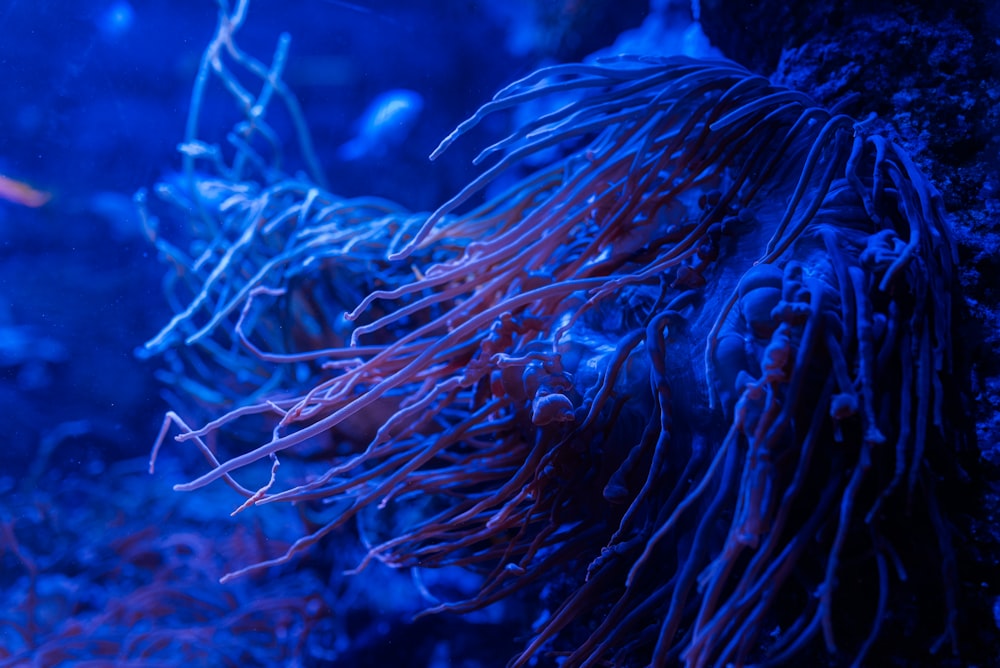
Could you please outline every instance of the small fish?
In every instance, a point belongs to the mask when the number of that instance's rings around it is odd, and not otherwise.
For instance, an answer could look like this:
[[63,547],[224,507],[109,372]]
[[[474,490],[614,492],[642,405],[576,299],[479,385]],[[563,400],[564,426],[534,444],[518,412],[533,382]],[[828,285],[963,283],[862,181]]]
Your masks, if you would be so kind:
[[342,160],[353,161],[368,157],[383,155],[388,149],[402,144],[408,137],[424,106],[423,98],[419,93],[406,89],[392,89],[378,95],[368,106],[356,124],[356,136],[339,148],[338,155]]
[[41,207],[51,199],[51,194],[43,191],[36,190],[26,183],[0,175],[0,198],[5,199],[11,202],[34,208]]

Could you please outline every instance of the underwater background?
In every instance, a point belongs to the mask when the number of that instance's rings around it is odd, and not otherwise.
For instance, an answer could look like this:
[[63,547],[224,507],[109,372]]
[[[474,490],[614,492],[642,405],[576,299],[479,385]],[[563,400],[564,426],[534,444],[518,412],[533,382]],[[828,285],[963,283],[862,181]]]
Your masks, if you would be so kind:
[[[244,500],[219,482],[184,494],[172,488],[206,472],[204,454],[168,436],[150,476],[150,453],[169,409],[203,425],[249,383],[238,371],[207,384],[217,369],[168,339],[147,347],[186,305],[175,287],[186,275],[172,249],[196,236],[184,227],[206,206],[224,208],[222,194],[197,189],[211,179],[187,170],[179,145],[190,135],[193,86],[221,13],[213,0],[6,1],[0,11],[0,330],[0,666],[406,666],[490,668],[519,656],[528,665],[581,665],[576,653],[614,604],[604,599],[549,647],[521,655],[583,576],[599,561],[566,562],[532,580],[531,586],[474,611],[413,616],[442,601],[474,598],[483,577],[461,557],[423,568],[374,562],[356,574],[345,574],[367,558],[373,533],[399,534],[396,523],[423,522],[438,507],[418,508],[373,529],[360,514],[287,562],[220,584],[225,574],[279,557],[323,522],[327,507],[269,503],[229,516]],[[443,139],[504,87],[540,68],[624,54],[727,59],[873,126],[905,149],[940,192],[957,248],[951,330],[955,369],[944,381],[954,437],[942,434],[929,477],[942,492],[944,518],[914,527],[945,527],[955,551],[941,550],[957,575],[953,586],[914,587],[892,601],[890,639],[863,665],[1000,666],[1000,289],[1000,161],[1000,8],[988,0],[947,7],[932,1],[910,3],[624,0],[357,0],[252,0],[236,40],[242,52],[268,65],[291,36],[280,79],[297,99],[313,150],[288,150],[280,171],[344,198],[385,198],[412,212],[434,211],[483,172],[472,162],[481,149],[575,98],[543,99],[491,113],[432,163],[428,157]],[[198,143],[182,147],[188,154],[227,142],[246,114],[215,80],[197,110]],[[639,624],[635,642],[607,635],[600,665],[716,665],[711,658],[651,655],[649,631]],[[863,650],[833,651],[821,640],[778,665],[848,665],[868,650],[867,633],[846,624]],[[926,609],[939,612],[953,598],[958,642],[904,644],[927,631]],[[487,202],[563,155],[553,146],[498,179],[475,203]],[[306,442],[300,460],[283,463],[290,476],[312,481],[334,455]],[[353,264],[335,286],[349,310],[378,285]],[[273,116],[275,143],[294,147],[301,138],[295,115]],[[269,424],[234,428],[234,439],[267,441]],[[289,372],[298,385],[313,368],[302,364]],[[863,626],[871,626],[869,601],[858,601]],[[396,273],[423,279],[415,264]],[[929,534],[906,545],[938,545]],[[851,494],[846,471],[836,494]],[[518,537],[490,535],[491,547]],[[763,638],[753,662],[767,659]]]

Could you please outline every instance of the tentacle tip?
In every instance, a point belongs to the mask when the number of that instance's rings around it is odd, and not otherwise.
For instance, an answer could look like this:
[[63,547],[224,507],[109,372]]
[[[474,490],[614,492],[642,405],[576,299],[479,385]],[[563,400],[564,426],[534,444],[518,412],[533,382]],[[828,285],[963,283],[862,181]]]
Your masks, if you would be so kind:
[[575,418],[574,408],[570,399],[563,394],[557,393],[538,395],[533,402],[532,423],[537,426],[543,426],[557,422],[572,422]]
[[619,481],[611,480],[605,487],[603,491],[603,498],[610,503],[615,504],[621,504],[629,501],[629,491],[626,486]]
[[397,262],[408,258],[412,254],[415,249],[415,243],[411,241],[402,248],[398,250],[389,252],[386,257],[389,262]]

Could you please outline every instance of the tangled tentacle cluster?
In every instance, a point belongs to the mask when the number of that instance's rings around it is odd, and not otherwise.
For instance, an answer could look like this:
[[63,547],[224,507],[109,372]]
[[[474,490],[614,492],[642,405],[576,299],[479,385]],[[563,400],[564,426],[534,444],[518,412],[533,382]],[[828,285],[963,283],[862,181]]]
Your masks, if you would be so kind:
[[[439,151],[489,113],[548,96],[564,103],[483,151],[497,162],[429,217],[416,217],[382,202],[344,202],[309,184],[280,181],[234,193],[212,213],[232,237],[212,239],[199,260],[175,263],[196,294],[150,347],[199,346],[242,382],[243,400],[218,398],[223,415],[195,428],[173,413],[167,419],[212,462],[207,473],[175,488],[189,492],[224,478],[254,503],[326,503],[328,518],[278,560],[248,566],[228,578],[287,560],[354,518],[367,527],[368,557],[396,567],[461,565],[482,573],[482,587],[469,600],[444,602],[429,611],[472,611],[558,575],[568,585],[513,666],[552,650],[564,654],[566,666],[778,663],[819,643],[860,661],[873,644],[909,570],[907,533],[892,524],[899,518],[933,532],[942,592],[951,597],[951,547],[936,502],[928,452],[951,448],[948,391],[954,251],[938,194],[896,145],[729,62],[622,57],[593,64],[548,67],[507,87],[443,143]],[[459,209],[518,162],[554,147],[564,155],[468,213]],[[283,452],[306,447],[323,453],[330,466],[308,479],[284,481],[276,471]],[[239,485],[232,475],[257,462],[271,462],[271,476],[256,492]],[[226,437],[262,422],[266,441],[231,455]],[[954,601],[950,599],[941,627],[954,643]],[[402,529],[378,518],[408,512]]]

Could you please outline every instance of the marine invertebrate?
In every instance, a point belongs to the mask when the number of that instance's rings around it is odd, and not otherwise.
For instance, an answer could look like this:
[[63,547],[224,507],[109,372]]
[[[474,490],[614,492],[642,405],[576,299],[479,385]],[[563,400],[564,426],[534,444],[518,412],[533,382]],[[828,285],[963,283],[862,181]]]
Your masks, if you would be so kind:
[[262,577],[235,587],[218,585],[217,578],[249,555],[262,557],[273,553],[256,517],[215,537],[198,531],[204,527],[188,510],[171,503],[156,505],[162,498],[141,467],[129,463],[114,470],[117,495],[110,495],[98,476],[72,473],[56,477],[60,485],[40,486],[36,495],[8,494],[0,518],[0,561],[7,604],[0,613],[0,666],[114,665],[123,666],[175,665],[181,660],[204,665],[284,665],[298,659],[327,610],[317,579],[311,574],[269,583]]
[[[227,231],[199,261],[181,265],[195,296],[151,346],[155,350],[181,339],[208,352],[253,389],[200,427],[172,412],[164,424],[206,454],[210,470],[175,488],[189,492],[224,479],[254,504],[292,502],[315,508],[317,528],[278,559],[245,567],[227,579],[287,560],[356,518],[371,546],[367,558],[397,567],[458,565],[482,573],[482,587],[467,600],[443,602],[430,611],[469,611],[552,580],[551,610],[513,666],[555,650],[571,665],[717,665],[780,661],[821,645],[860,661],[876,642],[904,587],[935,587],[948,603],[938,622],[944,640],[956,643],[951,542],[936,499],[934,466],[952,447],[950,329],[954,252],[939,195],[899,148],[843,114],[832,113],[729,62],[625,57],[546,68],[508,86],[442,143],[435,155],[488,114],[545,96],[566,96],[560,108],[514,131],[479,155],[496,163],[430,216],[413,215],[381,202],[340,200],[315,186],[264,170],[261,186],[228,168],[229,198],[211,210],[212,229]],[[562,155],[468,212],[461,208],[523,159],[555,148]],[[280,459],[303,448],[326,460],[324,471],[286,482],[278,472]],[[910,556],[916,530],[934,536],[934,570]],[[233,477],[259,463],[271,467],[263,485],[246,489]],[[251,431],[265,437],[242,450],[231,435]],[[238,146],[242,166],[261,164]]]

